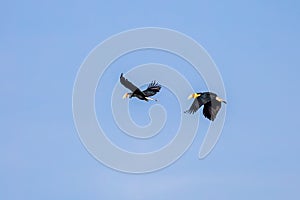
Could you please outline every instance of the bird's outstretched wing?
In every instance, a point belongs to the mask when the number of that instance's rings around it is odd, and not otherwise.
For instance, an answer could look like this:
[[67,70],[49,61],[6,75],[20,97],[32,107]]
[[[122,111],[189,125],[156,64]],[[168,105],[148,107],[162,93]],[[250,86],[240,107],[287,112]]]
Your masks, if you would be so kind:
[[201,101],[200,102],[197,98],[195,99],[194,100],[191,106],[188,110],[184,111],[184,113],[194,114],[199,108],[203,105]]
[[130,97],[131,98],[133,96],[139,97],[138,98],[143,100],[148,101],[146,98],[145,94],[137,87],[125,78],[123,77],[123,73],[121,73],[120,80],[121,84],[127,88],[132,91],[132,93]]
[[203,115],[210,120],[214,121],[215,117],[216,119],[217,114],[221,107],[221,102],[220,102],[216,100],[213,100],[209,102],[204,105],[203,111]]
[[160,86],[157,82],[154,81],[152,82],[148,85],[147,89],[142,92],[144,93],[146,97],[149,97],[154,95],[158,92],[159,92],[161,88],[161,84]]
[[123,78],[123,73],[121,73],[120,80],[121,84],[130,90],[134,93],[135,92],[140,91],[138,87],[137,87],[129,81],[124,77]]
[[210,96],[206,93],[202,93],[201,96],[197,97],[193,102],[190,108],[188,109],[190,110],[186,110],[184,113],[194,114],[201,106],[206,104],[207,102],[211,101],[211,100]]

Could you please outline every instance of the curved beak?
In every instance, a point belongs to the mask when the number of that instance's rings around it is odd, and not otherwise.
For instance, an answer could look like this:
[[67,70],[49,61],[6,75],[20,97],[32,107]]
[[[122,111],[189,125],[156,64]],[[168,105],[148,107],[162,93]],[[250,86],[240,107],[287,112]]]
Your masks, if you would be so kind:
[[188,99],[194,98],[194,94],[192,94],[188,96]]
[[200,94],[195,93],[191,94],[189,97],[188,95],[188,99],[194,98],[194,99],[202,95]]
[[128,98],[129,94],[128,96],[128,93],[125,93],[122,98],[124,99]]

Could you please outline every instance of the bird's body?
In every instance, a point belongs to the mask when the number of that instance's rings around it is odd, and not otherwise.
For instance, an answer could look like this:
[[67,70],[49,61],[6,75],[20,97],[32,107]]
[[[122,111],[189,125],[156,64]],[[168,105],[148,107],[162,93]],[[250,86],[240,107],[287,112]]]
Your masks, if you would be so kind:
[[135,97],[141,100],[147,101],[149,100],[153,100],[157,101],[156,99],[150,98],[150,97],[154,95],[158,92],[160,91],[161,87],[158,83],[154,81],[150,83],[146,89],[142,91],[137,87],[125,78],[122,73],[120,77],[120,80],[121,84],[133,92],[129,93],[127,93],[122,97],[125,98],[130,98]]
[[195,99],[189,110],[185,111],[185,113],[187,113],[194,114],[202,105],[204,106],[203,111],[203,115],[207,118],[212,121],[216,118],[217,114],[221,107],[221,102],[226,103],[226,101],[225,101],[219,97],[214,93],[210,92],[204,92],[202,93],[195,93],[189,96],[189,98],[193,98]]

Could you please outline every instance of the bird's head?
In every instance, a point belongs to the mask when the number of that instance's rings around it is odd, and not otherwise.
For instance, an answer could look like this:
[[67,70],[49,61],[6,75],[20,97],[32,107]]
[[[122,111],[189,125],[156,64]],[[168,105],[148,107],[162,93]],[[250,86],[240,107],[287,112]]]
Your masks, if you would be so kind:
[[123,99],[129,98],[130,94],[128,93],[126,93],[123,95]]
[[194,98],[194,99],[202,95],[200,94],[202,93],[195,93],[191,94],[188,98],[189,99]]
[[226,104],[227,104],[227,102],[221,98],[217,96],[216,99],[217,101],[222,102]]

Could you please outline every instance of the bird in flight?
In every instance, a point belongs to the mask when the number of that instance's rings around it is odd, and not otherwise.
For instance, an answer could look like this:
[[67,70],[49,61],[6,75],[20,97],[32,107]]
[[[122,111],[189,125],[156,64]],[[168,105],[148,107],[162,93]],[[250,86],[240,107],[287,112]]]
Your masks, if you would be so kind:
[[203,115],[207,118],[212,121],[216,118],[217,114],[221,107],[221,104],[222,102],[226,104],[227,102],[221,98],[216,95],[215,93],[209,92],[205,92],[201,93],[196,93],[192,94],[187,98],[189,99],[194,98],[194,100],[189,110],[185,111],[184,113],[194,114],[203,104],[204,106],[203,111]]
[[154,99],[150,97],[156,94],[156,93],[160,91],[161,87],[157,82],[153,81],[148,85],[147,89],[146,89],[142,91],[137,87],[129,81],[123,76],[123,73],[121,73],[120,80],[121,84],[130,90],[131,90],[131,93],[125,93],[123,97],[123,99],[128,98],[136,97],[141,100],[147,101],[152,100],[156,101],[158,100]]

